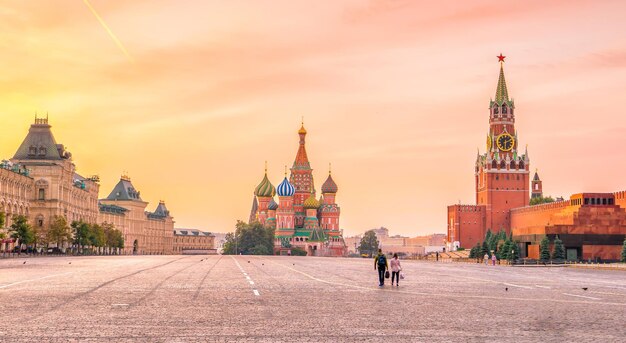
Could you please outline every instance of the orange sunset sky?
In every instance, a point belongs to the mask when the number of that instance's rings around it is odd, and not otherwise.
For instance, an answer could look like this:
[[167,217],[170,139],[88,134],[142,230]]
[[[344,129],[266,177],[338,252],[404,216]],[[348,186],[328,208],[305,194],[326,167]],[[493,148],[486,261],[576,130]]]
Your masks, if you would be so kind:
[[328,172],[328,162],[332,162],[346,236],[379,226],[387,226],[393,234],[414,235],[446,231],[446,206],[457,202],[474,203],[474,165],[477,146],[483,153],[488,126],[488,105],[495,92],[499,67],[496,54],[506,54],[505,72],[510,96],[516,100],[516,120],[521,146],[528,144],[532,170],[539,168],[545,195],[564,196],[583,191],[624,191],[626,120],[622,101],[626,93],[626,1],[416,1],[386,0],[338,1],[117,1],[93,0],[89,3],[120,42],[115,41],[83,0],[49,1],[0,1],[0,158],[12,158],[37,113],[49,113],[55,138],[72,152],[79,174],[101,176],[101,197],[105,197],[126,170],[152,211],[163,198],[179,226],[218,232],[232,231],[236,220],[248,218],[254,188],[262,179],[265,159],[274,186],[282,180],[284,165],[291,165],[296,154],[301,115],[308,131],[307,148],[318,191]]

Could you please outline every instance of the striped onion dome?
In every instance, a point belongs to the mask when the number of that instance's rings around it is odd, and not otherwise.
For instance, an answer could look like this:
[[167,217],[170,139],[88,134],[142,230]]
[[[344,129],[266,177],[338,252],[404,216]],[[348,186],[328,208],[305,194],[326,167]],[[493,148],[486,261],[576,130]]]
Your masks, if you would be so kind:
[[316,200],[312,192],[311,195],[304,201],[303,205],[305,209],[316,209],[320,207],[320,204],[318,200]]
[[278,204],[275,202],[274,198],[272,198],[269,203],[268,206],[268,210],[276,210],[278,208]]
[[328,177],[321,187],[322,193],[337,193],[338,189],[338,188],[331,175],[330,176],[330,173]]
[[263,179],[259,185],[255,188],[254,194],[259,197],[272,197],[275,195],[276,191],[275,187],[273,186],[267,177],[266,173]]
[[277,194],[280,196],[293,196],[295,192],[295,190],[294,186],[290,184],[286,176],[282,182],[281,182],[277,188]]

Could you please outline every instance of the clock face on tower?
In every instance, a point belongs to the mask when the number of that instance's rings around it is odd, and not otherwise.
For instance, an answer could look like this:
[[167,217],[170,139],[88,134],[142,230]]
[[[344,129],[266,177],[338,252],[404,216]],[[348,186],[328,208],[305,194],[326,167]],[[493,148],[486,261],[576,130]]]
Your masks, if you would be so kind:
[[497,137],[497,145],[500,150],[504,151],[508,151],[512,150],[514,143],[514,139],[511,135],[507,133],[503,133]]

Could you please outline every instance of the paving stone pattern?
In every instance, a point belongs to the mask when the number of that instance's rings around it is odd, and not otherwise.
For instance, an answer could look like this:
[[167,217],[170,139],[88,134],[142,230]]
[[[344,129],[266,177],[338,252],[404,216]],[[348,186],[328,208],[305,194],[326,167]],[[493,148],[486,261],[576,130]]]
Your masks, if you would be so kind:
[[409,261],[402,261],[406,279],[400,281],[400,287],[378,286],[372,260],[298,257],[220,256],[114,256],[110,257],[75,257],[21,258],[0,260],[0,342],[394,342],[611,342],[626,341],[626,272],[567,268],[529,268]]

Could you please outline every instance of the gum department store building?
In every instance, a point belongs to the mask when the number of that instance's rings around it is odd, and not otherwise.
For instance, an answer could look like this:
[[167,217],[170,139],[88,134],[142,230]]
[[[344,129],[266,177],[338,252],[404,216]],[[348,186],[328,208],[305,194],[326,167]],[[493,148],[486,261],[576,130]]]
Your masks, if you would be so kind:
[[[262,180],[255,190],[249,222],[257,221],[264,225],[275,228],[275,235],[274,252],[281,254],[290,254],[291,247],[297,247],[306,251],[308,256],[345,256],[347,249],[339,225],[340,209],[335,200],[338,188],[330,173],[321,188],[322,196],[317,200],[313,176],[305,145],[305,139],[307,132],[303,125],[298,132],[300,138],[298,150],[288,180],[286,171],[284,180],[275,188],[268,179],[266,170]],[[273,199],[277,193],[279,202]]]
[[542,183],[536,171],[532,180],[529,179],[530,161],[527,150],[521,151],[515,126],[515,103],[509,98],[503,70],[504,56],[500,55],[500,71],[495,98],[489,104],[489,125],[485,153],[477,155],[474,168],[476,205],[464,205],[460,204],[448,206],[447,221],[447,248],[453,250],[460,247],[468,249],[483,241],[488,229],[495,233],[503,230],[520,244],[522,257],[539,258],[539,242],[547,235],[552,245],[557,234],[564,243],[568,260],[601,258],[607,260],[618,260],[626,233],[626,192],[604,193],[581,193],[572,195],[570,199],[529,206],[529,196],[542,197]]
[[[88,223],[110,223],[123,233],[125,244],[122,254],[170,254],[174,252],[181,253],[187,245],[191,245],[196,249],[199,242],[212,249],[213,235],[203,235],[199,238],[175,235],[173,218],[162,200],[153,212],[146,211],[148,203],[142,200],[139,192],[132,184],[130,178],[123,175],[108,197],[98,200],[99,180],[97,176],[85,177],[78,174],[70,152],[66,150],[63,144],[57,144],[47,118],[36,118],[24,140],[11,160],[4,160],[0,166],[0,211],[6,214],[5,228],[11,225],[13,215],[25,215],[33,227],[47,229],[55,216],[64,216],[68,223],[81,220]],[[0,250],[9,250],[15,243],[11,238],[3,240],[0,246]]]

